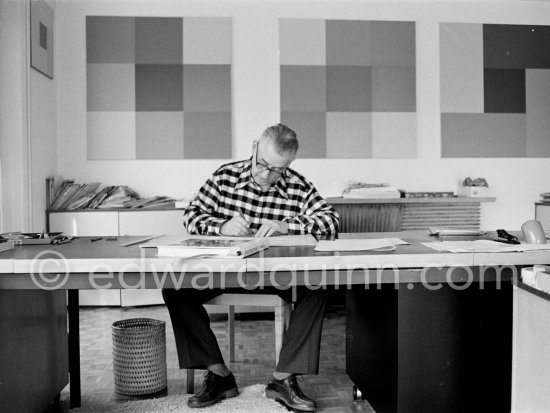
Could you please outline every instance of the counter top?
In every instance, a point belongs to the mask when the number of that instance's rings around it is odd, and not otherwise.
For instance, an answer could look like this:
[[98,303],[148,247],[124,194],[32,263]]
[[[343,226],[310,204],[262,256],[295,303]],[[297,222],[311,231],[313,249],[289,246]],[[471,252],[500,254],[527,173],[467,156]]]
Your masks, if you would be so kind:
[[325,199],[331,204],[399,204],[422,203],[470,203],[493,202],[497,199],[494,197],[472,197],[432,198],[386,198],[380,199],[358,198],[329,197]]

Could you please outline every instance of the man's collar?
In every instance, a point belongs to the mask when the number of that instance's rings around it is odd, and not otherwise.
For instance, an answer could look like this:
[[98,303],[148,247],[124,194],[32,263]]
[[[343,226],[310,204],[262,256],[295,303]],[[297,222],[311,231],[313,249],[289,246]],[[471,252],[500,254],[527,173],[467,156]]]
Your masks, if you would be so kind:
[[[244,164],[241,172],[235,187],[237,190],[245,188],[248,185],[254,186],[261,192],[261,187],[253,180],[252,173],[252,158],[249,158]],[[281,197],[288,199],[286,179],[285,180],[286,171],[285,174],[279,177],[270,190],[274,189],[278,191]]]
[[251,169],[252,162],[252,158],[251,158],[246,161],[245,161],[237,182],[235,188],[238,189],[242,189],[246,187],[251,180],[252,176]]
[[287,189],[287,185],[285,177],[286,175],[286,170],[283,175],[278,178],[274,185],[275,188],[283,198],[288,199]]

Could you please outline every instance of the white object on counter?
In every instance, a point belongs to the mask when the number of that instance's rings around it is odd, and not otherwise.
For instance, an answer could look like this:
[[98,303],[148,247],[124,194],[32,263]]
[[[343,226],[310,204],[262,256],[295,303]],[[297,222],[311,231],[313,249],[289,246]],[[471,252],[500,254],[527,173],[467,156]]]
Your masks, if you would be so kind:
[[534,265],[533,267],[527,268],[523,268],[521,271],[522,280],[525,284],[543,291],[550,293],[550,267],[542,265]]

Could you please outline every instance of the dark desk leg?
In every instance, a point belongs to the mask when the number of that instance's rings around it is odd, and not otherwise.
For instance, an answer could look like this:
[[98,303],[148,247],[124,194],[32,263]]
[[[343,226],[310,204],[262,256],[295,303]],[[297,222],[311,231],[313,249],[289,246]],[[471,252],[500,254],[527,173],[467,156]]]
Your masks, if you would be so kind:
[[81,406],[81,393],[80,370],[80,357],[79,334],[79,290],[68,290],[68,305],[69,327],[69,361],[70,383],[70,408],[76,408]]

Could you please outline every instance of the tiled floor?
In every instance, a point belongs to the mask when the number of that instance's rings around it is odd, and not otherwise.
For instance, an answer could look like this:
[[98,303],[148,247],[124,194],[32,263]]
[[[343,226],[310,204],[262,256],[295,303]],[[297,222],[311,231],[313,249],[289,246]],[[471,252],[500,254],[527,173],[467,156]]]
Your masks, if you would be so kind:
[[[82,400],[83,405],[91,406],[95,403],[122,403],[133,398],[115,394],[113,389],[111,324],[118,320],[139,317],[147,317],[166,321],[166,333],[168,380],[166,395],[185,394],[185,371],[179,369],[171,323],[166,308],[162,306],[121,308],[95,307],[81,308],[80,321]],[[304,392],[317,400],[319,405],[317,412],[374,412],[365,401],[354,403],[352,396],[353,384],[345,372],[345,317],[343,305],[329,305],[324,324],[321,349],[320,375],[306,377],[302,385]],[[228,364],[236,377],[239,388],[258,383],[266,383],[274,368],[274,347],[272,315],[265,313],[258,315],[241,315],[236,324],[236,362]],[[228,355],[226,332],[226,320],[224,315],[213,315],[211,324],[224,354]],[[69,395],[67,387],[61,394],[61,410],[65,411]],[[195,371],[195,385],[200,387],[203,371]]]

